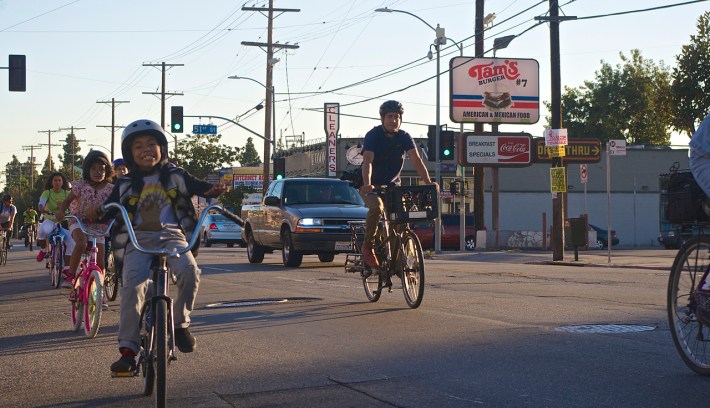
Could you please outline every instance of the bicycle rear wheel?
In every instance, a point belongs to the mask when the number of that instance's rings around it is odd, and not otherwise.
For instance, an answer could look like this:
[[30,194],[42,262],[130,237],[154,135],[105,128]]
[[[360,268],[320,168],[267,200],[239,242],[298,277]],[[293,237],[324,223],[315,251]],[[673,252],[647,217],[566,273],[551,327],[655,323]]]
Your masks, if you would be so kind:
[[167,371],[169,355],[168,338],[168,313],[167,302],[163,299],[156,299],[155,306],[155,345],[155,367],[157,388],[155,395],[156,407],[165,407],[167,396]]
[[365,267],[365,273],[370,275],[362,278],[365,292],[367,297],[370,302],[374,302],[378,301],[381,295],[382,289],[382,278],[381,274],[383,273],[371,271],[368,267]]
[[107,300],[112,301],[116,299],[118,291],[118,278],[113,252],[109,251],[106,260],[106,264],[104,286],[105,293]]
[[670,329],[675,347],[686,365],[695,372],[701,375],[710,376],[710,325],[703,323],[699,317],[696,291],[701,280],[706,271],[710,266],[710,237],[702,235],[689,239],[678,253],[674,261],[669,278],[667,300],[668,317]]
[[405,299],[410,308],[415,308],[419,307],[423,299],[424,289],[424,264],[422,248],[418,238],[413,232],[407,232],[403,235],[400,249],[398,269],[402,272],[401,275],[403,290]]
[[71,302],[71,309],[72,331],[77,332],[81,326],[84,313],[84,303],[78,300],[76,300]]
[[102,314],[102,306],[103,288],[101,275],[97,270],[92,270],[85,285],[82,289],[86,291],[86,303],[84,307],[84,330],[87,338],[94,338],[99,330]]

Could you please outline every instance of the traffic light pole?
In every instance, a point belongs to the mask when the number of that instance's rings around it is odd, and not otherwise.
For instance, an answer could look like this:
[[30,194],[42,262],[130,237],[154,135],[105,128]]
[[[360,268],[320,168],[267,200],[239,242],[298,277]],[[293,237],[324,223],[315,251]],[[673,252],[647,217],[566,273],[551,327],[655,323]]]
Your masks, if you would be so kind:
[[[260,138],[264,140],[267,140],[265,137],[248,128],[237,122],[231,119],[224,117],[212,115],[183,115],[183,117],[198,118],[206,118],[211,119],[213,118],[227,121],[249,132],[255,136]],[[274,144],[274,140],[268,140],[272,145]]]

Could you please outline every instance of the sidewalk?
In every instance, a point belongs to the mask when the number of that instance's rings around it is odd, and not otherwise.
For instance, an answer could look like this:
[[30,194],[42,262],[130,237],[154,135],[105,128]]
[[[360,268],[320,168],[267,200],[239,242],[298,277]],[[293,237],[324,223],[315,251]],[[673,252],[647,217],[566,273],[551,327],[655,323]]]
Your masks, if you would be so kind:
[[606,250],[597,250],[579,251],[578,261],[575,261],[574,251],[565,251],[563,261],[553,261],[552,251],[528,250],[473,251],[463,252],[453,252],[445,251],[441,254],[433,254],[431,259],[438,260],[464,261],[494,263],[541,264],[575,266],[587,266],[621,268],[634,268],[663,270],[668,271],[672,266],[677,250],[671,250],[651,248],[647,249],[615,249],[611,251],[611,258]]

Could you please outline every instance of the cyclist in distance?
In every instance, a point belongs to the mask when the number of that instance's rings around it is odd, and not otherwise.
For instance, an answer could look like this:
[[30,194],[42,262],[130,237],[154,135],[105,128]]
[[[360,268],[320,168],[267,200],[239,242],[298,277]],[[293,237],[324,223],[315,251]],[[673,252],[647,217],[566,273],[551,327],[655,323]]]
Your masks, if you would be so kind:
[[[25,227],[28,234],[31,226],[36,227],[38,220],[38,214],[33,208],[32,204],[29,204],[27,209],[22,213],[23,219],[23,224]],[[28,238],[32,241],[32,236]]]
[[[197,218],[191,199],[193,195],[205,197],[216,197],[226,191],[226,186],[219,184],[213,185],[196,178],[181,168],[170,166],[168,158],[168,141],[162,126],[150,120],[143,119],[132,122],[124,129],[121,141],[122,154],[129,171],[128,175],[120,178],[105,203],[116,202],[127,208],[139,244],[147,248],[186,248],[197,226]],[[118,337],[118,346],[121,357],[110,366],[113,373],[126,373],[134,371],[136,366],[135,357],[140,350],[140,336],[139,319],[151,275],[151,255],[138,252],[130,242],[124,220],[112,211],[105,214],[96,214],[100,207],[90,209],[89,220],[95,216],[116,218],[116,224],[112,229],[112,241],[114,257],[123,259],[123,285],[120,289],[120,319]],[[196,342],[188,328],[200,280],[200,270],[191,251],[181,256],[168,258],[168,265],[177,277],[177,297],[174,303],[175,344],[182,353],[193,352]]]
[[[112,166],[106,154],[97,150],[92,150],[86,155],[82,167],[82,179],[74,181],[70,192],[67,197],[60,205],[56,217],[59,222],[63,221],[65,212],[68,207],[71,214],[85,221],[87,209],[101,205],[109,197],[114,185],[108,182],[113,178]],[[79,266],[82,255],[86,250],[88,238],[74,219],[69,221],[71,235],[76,244],[70,258],[68,280],[72,282]],[[106,225],[86,222],[85,228],[93,234],[100,235],[105,231]],[[103,271],[105,267],[104,260],[105,250],[103,239],[98,245],[97,264]]]
[[8,250],[11,246],[10,241],[15,216],[17,213],[17,209],[14,205],[12,196],[6,193],[2,198],[2,204],[0,208],[0,227],[5,235],[5,245]]
[[[36,258],[37,262],[41,262],[46,256],[47,252],[47,239],[54,230],[57,222],[55,214],[57,213],[59,206],[66,198],[69,194],[70,187],[69,183],[62,173],[55,172],[50,174],[45,183],[45,189],[41,195],[39,200],[38,209],[40,213],[45,213],[50,212],[54,214],[45,214],[44,220],[37,231],[37,242],[40,250]],[[74,248],[74,242],[69,231],[62,227],[66,249],[64,264],[69,265],[70,256]],[[67,265],[63,272],[64,276],[69,269]]]
[[364,262],[372,268],[378,268],[379,264],[374,251],[374,245],[380,216],[384,213],[384,204],[379,196],[367,193],[372,192],[375,186],[388,185],[388,186],[401,184],[400,175],[404,161],[404,154],[406,153],[418,174],[425,184],[438,185],[430,179],[428,171],[419,154],[411,135],[400,128],[404,110],[401,102],[390,100],[383,103],[379,109],[381,125],[374,127],[365,136],[362,152],[363,159],[362,168],[363,186],[359,189],[365,203],[369,210],[366,218],[364,244],[362,248]]
[[706,195],[710,196],[710,114],[708,114],[697,129],[689,143],[690,148],[689,159],[689,163],[694,177],[699,186],[702,188]]

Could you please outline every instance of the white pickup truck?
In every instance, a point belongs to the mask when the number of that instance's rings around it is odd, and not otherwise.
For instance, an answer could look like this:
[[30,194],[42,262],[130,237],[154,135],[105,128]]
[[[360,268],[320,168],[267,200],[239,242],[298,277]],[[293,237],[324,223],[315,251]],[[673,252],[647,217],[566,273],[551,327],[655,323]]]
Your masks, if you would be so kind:
[[336,253],[352,252],[351,233],[347,222],[353,220],[364,220],[368,211],[358,192],[346,181],[328,178],[289,178],[273,181],[269,186],[260,204],[242,206],[241,214],[244,224],[242,231],[242,237],[246,243],[249,263],[261,263],[266,252],[281,250],[284,265],[290,267],[300,267],[304,255],[316,254],[321,262],[332,262]]

